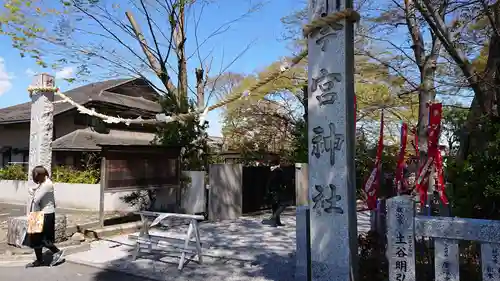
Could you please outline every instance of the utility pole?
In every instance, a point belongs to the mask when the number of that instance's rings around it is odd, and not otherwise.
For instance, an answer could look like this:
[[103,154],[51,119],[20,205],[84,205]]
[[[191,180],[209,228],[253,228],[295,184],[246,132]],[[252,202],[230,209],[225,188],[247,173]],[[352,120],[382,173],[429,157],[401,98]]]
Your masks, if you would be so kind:
[[[319,27],[308,34],[308,125],[309,165],[308,173],[310,214],[311,271],[312,281],[356,281],[357,263],[357,230],[355,188],[355,168],[354,164],[355,148],[354,73],[354,37],[352,18],[348,19],[344,19]],[[344,13],[346,9],[352,9],[352,0],[309,0],[309,18],[311,26],[315,19],[322,17],[326,20],[336,13]]]

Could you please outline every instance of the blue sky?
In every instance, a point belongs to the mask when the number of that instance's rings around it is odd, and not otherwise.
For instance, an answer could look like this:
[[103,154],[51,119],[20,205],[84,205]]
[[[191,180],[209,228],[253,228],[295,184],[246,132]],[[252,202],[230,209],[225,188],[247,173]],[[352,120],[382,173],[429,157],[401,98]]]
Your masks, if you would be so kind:
[[[222,65],[226,65],[241,52],[249,43],[253,42],[251,47],[245,54],[229,67],[228,71],[243,73],[250,73],[263,68],[282,57],[290,54],[287,43],[279,40],[284,30],[280,19],[296,10],[301,8],[304,2],[300,0],[268,0],[260,11],[232,25],[230,30],[210,41],[206,46],[213,57],[213,68],[218,68]],[[56,70],[38,68],[34,61],[29,58],[21,58],[17,49],[12,48],[10,40],[3,38],[0,42],[0,108],[26,102],[30,99],[26,90],[30,83],[35,72],[45,71],[56,75],[58,86],[64,91],[86,83],[77,81],[68,85],[62,78],[71,77],[76,66],[72,65],[62,69]],[[222,23],[234,19],[238,13],[246,10],[249,3],[245,1],[221,0],[218,5],[212,5],[207,7],[204,12],[203,22],[204,26],[200,30],[200,37],[211,32]],[[210,128],[209,135],[221,135],[220,112],[214,111],[209,114]],[[192,36],[188,33],[187,49],[189,50],[193,43]],[[188,63],[189,73],[193,73],[194,69],[197,65]],[[86,78],[91,81],[100,80],[100,77],[90,77]]]

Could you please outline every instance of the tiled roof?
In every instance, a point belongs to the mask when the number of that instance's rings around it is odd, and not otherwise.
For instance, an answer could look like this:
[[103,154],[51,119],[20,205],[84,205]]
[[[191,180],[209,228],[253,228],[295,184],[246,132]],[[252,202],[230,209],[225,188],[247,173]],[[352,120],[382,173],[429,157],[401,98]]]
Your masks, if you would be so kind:
[[111,130],[107,133],[99,133],[90,128],[82,129],[74,131],[55,140],[52,144],[52,149],[55,151],[99,151],[102,149],[97,145],[149,145],[154,144],[153,141],[156,135],[152,133],[135,132],[131,131]]
[[[136,97],[113,93],[105,90],[111,89],[127,82],[131,82],[137,79],[116,79],[101,82],[93,83],[70,90],[64,93],[76,102],[80,104],[85,104],[91,101],[98,101],[130,107],[155,112],[160,112],[161,108],[159,104],[141,97]],[[1,109],[0,110],[0,124],[12,123],[29,122],[30,118],[30,102],[21,104]],[[57,115],[73,108],[73,106],[67,103],[54,103],[54,114]],[[56,96],[55,101],[60,100],[60,98]]]

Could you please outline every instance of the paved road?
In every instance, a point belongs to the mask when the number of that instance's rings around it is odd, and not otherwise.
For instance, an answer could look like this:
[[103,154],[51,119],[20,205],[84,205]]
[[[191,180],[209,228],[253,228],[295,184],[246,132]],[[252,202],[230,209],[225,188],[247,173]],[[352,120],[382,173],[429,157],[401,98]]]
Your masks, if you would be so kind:
[[15,216],[21,216],[25,215],[26,209],[24,206],[20,205],[16,205],[4,203],[0,203],[0,220],[3,220],[8,218],[6,217]]
[[136,277],[113,271],[104,271],[101,269],[69,263],[67,262],[55,267],[47,267],[26,269],[23,267],[4,267],[0,268],[1,280],[4,281],[30,281],[34,280],[39,281],[146,281],[148,279]]
[[[26,209],[27,208],[23,205],[19,205],[6,203],[0,203],[0,220],[5,220],[9,217],[14,216],[21,216],[25,215]],[[82,214],[82,210],[77,210],[65,209],[57,208],[57,212],[59,213],[70,214]]]

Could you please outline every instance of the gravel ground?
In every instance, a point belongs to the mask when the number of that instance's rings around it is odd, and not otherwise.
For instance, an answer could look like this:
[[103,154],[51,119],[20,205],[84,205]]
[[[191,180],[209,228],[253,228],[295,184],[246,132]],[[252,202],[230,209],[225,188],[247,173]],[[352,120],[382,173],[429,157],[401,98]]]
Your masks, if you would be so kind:
[[105,271],[96,268],[85,266],[68,263],[64,263],[56,267],[51,268],[47,267],[39,268],[26,269],[22,267],[1,268],[0,270],[2,275],[1,280],[4,281],[30,281],[34,280],[41,281],[96,281],[100,280],[113,281],[148,281],[143,277],[138,277],[132,276],[122,273],[110,271]]
[[[138,277],[124,273],[75,264],[67,262],[63,264],[52,268],[47,267],[30,269],[26,269],[22,267],[1,268],[2,281],[30,281],[34,280],[41,281],[152,281],[144,277]],[[188,271],[184,271],[182,275],[170,280],[183,281],[274,281],[293,281],[293,275],[289,273],[290,269],[286,269],[284,273],[278,268],[271,273],[273,275],[259,276],[257,267],[253,265],[253,270],[248,268],[229,264],[226,265],[214,266],[202,276],[198,274],[194,275]],[[268,264],[268,267],[276,267],[276,264]]]

